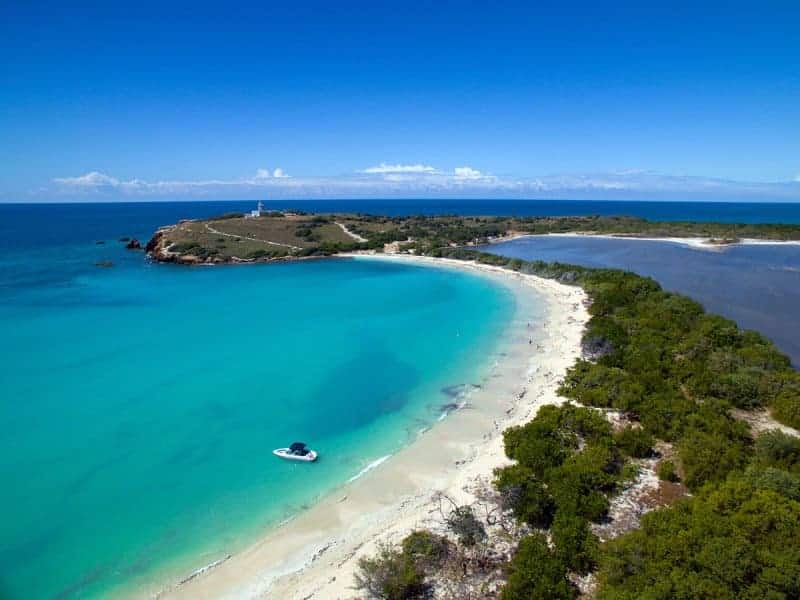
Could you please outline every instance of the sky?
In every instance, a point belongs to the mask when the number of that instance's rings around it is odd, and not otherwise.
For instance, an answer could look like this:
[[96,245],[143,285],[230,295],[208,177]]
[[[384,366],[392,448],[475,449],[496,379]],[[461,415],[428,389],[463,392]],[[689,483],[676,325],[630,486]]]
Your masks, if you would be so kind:
[[0,201],[145,200],[360,197],[438,197],[800,201],[800,2],[449,2],[330,2],[51,2],[3,0],[0,13]]

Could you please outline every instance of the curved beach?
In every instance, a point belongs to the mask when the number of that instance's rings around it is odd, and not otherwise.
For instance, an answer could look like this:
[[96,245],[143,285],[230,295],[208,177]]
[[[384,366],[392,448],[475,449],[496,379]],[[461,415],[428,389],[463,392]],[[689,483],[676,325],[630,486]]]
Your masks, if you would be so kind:
[[357,597],[352,580],[359,557],[372,554],[379,543],[398,541],[412,529],[425,526],[438,516],[440,493],[462,504],[473,500],[476,492],[490,481],[493,469],[507,463],[502,447],[502,430],[531,419],[540,406],[562,402],[556,393],[559,381],[580,353],[580,339],[588,317],[583,289],[534,276],[516,273],[496,267],[460,261],[409,256],[358,256],[357,260],[396,260],[434,267],[465,269],[490,277],[510,288],[516,295],[517,311],[505,334],[501,356],[488,376],[470,396],[466,406],[456,411],[394,455],[376,462],[359,476],[290,521],[268,532],[262,539],[245,550],[197,571],[162,590],[142,590],[142,596],[165,598],[258,598],[262,597],[340,599]]

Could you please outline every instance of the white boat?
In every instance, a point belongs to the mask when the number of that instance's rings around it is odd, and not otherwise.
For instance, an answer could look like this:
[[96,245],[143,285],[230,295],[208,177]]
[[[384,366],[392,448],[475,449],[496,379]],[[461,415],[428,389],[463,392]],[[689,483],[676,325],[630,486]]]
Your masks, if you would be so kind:
[[273,450],[273,454],[284,459],[303,462],[313,462],[317,459],[318,455],[316,451],[307,448],[305,444],[301,442],[296,442],[287,448],[280,448]]

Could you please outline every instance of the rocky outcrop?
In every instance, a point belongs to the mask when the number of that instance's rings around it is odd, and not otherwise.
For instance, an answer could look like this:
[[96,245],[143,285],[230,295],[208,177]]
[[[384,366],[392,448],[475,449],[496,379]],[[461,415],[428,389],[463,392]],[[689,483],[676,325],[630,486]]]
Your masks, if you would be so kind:
[[171,251],[172,243],[167,237],[168,233],[174,230],[175,226],[169,226],[159,229],[147,243],[144,249],[150,259],[158,262],[162,262],[189,265],[221,263],[225,261],[215,257],[201,257],[189,252]]
[[133,250],[138,250],[142,249],[142,247],[140,243],[137,238],[131,238],[125,246],[126,249]]
[[160,262],[181,262],[179,253],[171,252],[168,249],[171,244],[165,234],[175,227],[165,227],[158,230],[148,242],[145,247],[146,254],[153,260]]

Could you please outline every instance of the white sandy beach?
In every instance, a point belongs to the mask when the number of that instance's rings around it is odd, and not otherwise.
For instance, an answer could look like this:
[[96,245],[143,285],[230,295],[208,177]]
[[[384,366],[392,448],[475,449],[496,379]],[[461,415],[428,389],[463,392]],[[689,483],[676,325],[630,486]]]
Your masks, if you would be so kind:
[[[588,237],[606,239],[642,241],[675,243],[694,249],[710,251],[720,251],[737,245],[800,245],[800,241],[792,240],[773,240],[765,239],[743,238],[731,243],[715,243],[710,238],[694,237],[644,237],[624,235],[572,232],[568,233],[551,233],[542,235],[552,237]],[[509,239],[514,239],[526,237],[540,237],[533,235],[518,235]]]
[[384,255],[357,258],[361,260],[396,260],[447,268],[469,269],[507,284],[517,296],[517,311],[492,374],[470,397],[468,407],[454,412],[402,450],[283,525],[272,530],[251,547],[162,590],[142,590],[141,597],[178,598],[238,598],[345,599],[358,597],[352,585],[358,557],[372,554],[379,542],[398,541],[413,529],[426,526],[438,509],[437,494],[444,493],[459,503],[470,502],[476,485],[490,479],[493,469],[508,462],[503,453],[501,432],[509,426],[529,421],[541,405],[562,402],[555,392],[565,371],[579,357],[581,336],[588,318],[583,290],[534,276],[518,274],[500,268],[454,260]]

